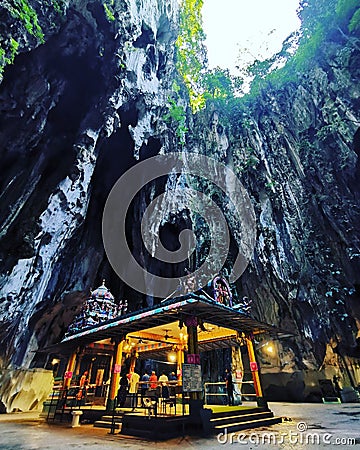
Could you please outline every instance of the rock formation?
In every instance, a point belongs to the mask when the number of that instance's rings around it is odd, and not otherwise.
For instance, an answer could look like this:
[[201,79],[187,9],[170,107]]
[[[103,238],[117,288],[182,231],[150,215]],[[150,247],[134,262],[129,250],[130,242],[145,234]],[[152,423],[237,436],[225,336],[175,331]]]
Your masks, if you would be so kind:
[[[101,237],[102,212],[110,189],[120,176],[139,161],[159,153],[178,149],[176,135],[166,121],[167,107],[175,74],[175,52],[178,12],[178,0],[45,1],[28,0],[34,14],[25,19],[7,0],[0,7],[3,18],[0,30],[1,59],[8,58],[0,87],[1,109],[0,141],[2,167],[0,249],[1,259],[0,342],[2,367],[46,367],[46,356],[33,352],[61,339],[93,287],[105,279],[115,298],[128,298],[130,311],[154,301],[131,290],[117,277],[107,261]],[[326,57],[296,82],[285,83],[282,88],[263,90],[256,99],[231,110],[209,107],[193,116],[188,112],[188,132],[183,150],[185,159],[197,152],[212,156],[233,168],[250,196],[256,214],[257,238],[254,255],[247,269],[235,285],[239,297],[248,296],[252,301],[253,313],[257,318],[296,332],[297,336],[280,340],[277,345],[278,360],[262,354],[264,367],[269,366],[268,372],[301,373],[301,384],[309,372],[317,372],[325,359],[327,345],[333,341],[342,358],[360,355],[356,340],[360,330],[359,289],[359,157],[360,152],[359,81],[360,53],[357,37],[347,40],[339,34],[327,49]],[[176,243],[176,234],[190,224],[191,218],[182,201],[182,180],[171,175],[163,183],[173,197],[163,200],[179,206],[161,229],[169,248]],[[131,220],[136,224],[161,183],[147,190],[132,207]],[[226,203],[232,243],[229,260],[233,263],[239,243],[239,224]],[[151,268],[151,259],[138,242],[138,235],[133,230],[132,245],[139,260]],[[191,226],[206,236],[203,222],[199,219]]]
[[[158,119],[163,115],[172,80],[177,10],[177,2],[148,1],[134,2],[116,2],[111,11],[115,20],[107,16],[107,10],[101,2],[70,2],[58,13],[50,3],[45,11],[35,2],[31,3],[44,33],[44,43],[27,33],[21,21],[14,22],[10,7],[6,2],[1,8],[10,21],[4,25],[20,43],[20,53],[12,65],[6,67],[1,88],[2,110],[1,141],[3,170],[2,183],[2,216],[1,235],[2,273],[1,332],[2,342],[7,342],[2,362],[28,366],[33,356],[29,351],[59,338],[86,296],[99,271],[109,276],[109,266],[105,263],[101,239],[101,214],[107,194],[118,177],[139,159],[157,152],[161,146],[159,138],[162,133]],[[115,281],[114,292],[119,293],[119,282]]]

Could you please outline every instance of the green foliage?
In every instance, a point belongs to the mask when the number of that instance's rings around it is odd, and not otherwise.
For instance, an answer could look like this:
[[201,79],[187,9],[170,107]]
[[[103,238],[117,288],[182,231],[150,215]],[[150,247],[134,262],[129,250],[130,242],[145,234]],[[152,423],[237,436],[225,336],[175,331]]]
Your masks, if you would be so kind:
[[16,40],[11,37],[10,40],[10,56],[8,59],[8,63],[11,64],[14,62],[14,59],[18,51],[19,44]]
[[349,20],[350,18],[353,14],[359,7],[359,0],[338,0],[336,6],[336,14],[339,20]]
[[265,188],[272,190],[275,188],[275,181],[269,181],[265,183]]
[[104,9],[106,17],[109,22],[111,22],[115,21],[115,17],[113,12],[111,6],[113,3],[113,1],[112,1],[110,6],[106,3],[103,4]]
[[204,44],[205,36],[202,26],[202,19],[201,12],[203,4],[203,0],[182,0],[180,10],[179,33],[176,43],[177,55],[177,70],[187,88],[191,107],[193,112],[195,112],[205,107],[205,104],[210,101],[213,103],[228,103],[229,99],[234,98],[235,92],[239,91],[242,80],[231,75],[228,69],[222,69],[218,67],[211,70],[207,70],[207,63],[206,48]]
[[316,134],[316,137],[320,140],[326,140],[329,135],[334,131],[333,129],[333,125],[331,124],[327,124],[329,125],[325,125],[318,130]]
[[321,23],[317,28],[307,40],[300,45],[290,63],[294,66],[295,70],[300,71],[305,68],[309,67],[310,63],[315,57],[325,38],[325,31]]
[[5,65],[6,65],[5,51],[0,45],[0,75],[1,77],[4,70]]
[[[184,82],[189,94],[191,109],[195,112],[204,107],[206,103],[210,102],[215,106],[236,110],[239,100],[235,95],[241,92],[243,81],[251,79],[251,93],[245,97],[250,98],[259,95],[261,91],[269,87],[276,89],[285,83],[296,82],[303,73],[311,69],[315,60],[319,63],[327,64],[324,45],[327,40],[333,41],[337,33],[341,39],[346,38],[346,32],[354,32],[360,28],[360,15],[359,0],[300,0],[298,14],[301,21],[301,30],[293,33],[284,41],[282,49],[275,55],[265,60],[255,57],[247,62],[246,66],[240,68],[242,72],[240,77],[231,76],[229,70],[217,68],[207,71],[206,50],[204,43],[205,37],[202,27],[201,9],[203,4],[203,0],[181,0],[179,34],[176,42],[177,56],[177,69]],[[174,109],[174,104],[169,106]]]
[[37,12],[30,6],[27,0],[15,0],[10,10],[13,17],[18,18],[23,22],[25,27],[29,34],[35,36],[42,44],[44,41],[44,35],[40,26],[38,22]]
[[248,169],[249,168],[255,169],[259,163],[259,159],[254,155],[249,155],[245,161],[245,165]]
[[54,8],[55,11],[59,14],[63,14],[64,10],[64,1],[62,0],[52,0],[52,4]]
[[[324,43],[328,40],[333,41],[336,32],[343,40],[347,32],[357,31],[360,27],[360,17],[359,0],[301,0],[298,12],[301,22],[300,32],[296,32],[289,36],[280,52],[268,59],[264,60],[256,59],[246,68],[243,75],[252,78],[251,91],[252,96],[258,95],[261,90],[270,87],[277,88],[287,82],[297,81],[299,76],[311,68],[315,60],[326,65],[326,60]],[[296,45],[297,50],[293,51]]]
[[300,142],[299,149],[302,155],[306,155],[314,150],[314,143],[306,139],[305,139]]
[[180,99],[179,93],[180,89],[179,85],[175,82],[173,84],[173,90],[174,94],[173,97],[168,99],[168,113],[164,117],[165,121],[174,126],[176,131],[175,132],[181,146],[185,145],[186,134],[188,131],[186,124],[186,112],[184,107],[178,103]]
[[11,64],[14,62],[15,57],[18,52],[19,43],[14,39],[11,36],[10,40],[10,44],[9,49],[10,53],[9,56],[6,56],[6,52],[1,46],[0,49],[0,74],[1,76],[3,72],[6,65]]
[[178,37],[176,41],[177,57],[177,69],[185,84],[188,90],[191,108],[194,112],[204,107],[205,101],[201,84],[201,75],[206,64],[206,50],[204,45],[205,35],[202,28],[202,20],[201,11],[203,4],[203,0],[182,0],[180,8],[179,31]]
[[301,4],[300,15],[302,22],[302,28],[306,39],[310,38],[312,33],[316,33],[319,27],[323,27],[324,37],[329,36],[335,30],[341,28],[344,32],[347,30],[351,31],[349,27],[353,17],[355,16],[354,23],[357,21],[356,16],[358,16],[359,5],[359,0],[314,0],[308,1],[302,0]]
[[351,19],[348,28],[349,32],[351,32],[358,31],[360,28],[360,9],[358,9],[354,14]]
[[203,77],[203,82],[207,89],[206,90],[205,95],[212,98],[226,98],[232,90],[231,79],[230,80],[229,70],[223,70],[218,67],[206,72]]
[[240,89],[241,80],[238,78],[231,75],[228,69],[223,69],[216,67],[215,69],[209,70],[205,72],[202,78],[202,83],[204,94],[205,99],[226,99],[233,98],[236,91]]

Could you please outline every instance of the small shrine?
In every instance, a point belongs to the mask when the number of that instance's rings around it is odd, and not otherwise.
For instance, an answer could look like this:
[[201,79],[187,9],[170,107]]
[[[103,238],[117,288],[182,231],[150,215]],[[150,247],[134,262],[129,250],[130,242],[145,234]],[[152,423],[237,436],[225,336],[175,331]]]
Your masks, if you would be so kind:
[[[215,407],[223,419],[227,415],[233,420],[235,409],[248,425],[247,415],[242,414],[244,409],[256,415],[266,415],[266,421],[255,419],[251,427],[264,426],[279,421],[269,409],[263,393],[254,345],[254,337],[259,334],[277,336],[284,331],[256,320],[250,316],[251,301],[248,297],[238,298],[233,296],[230,285],[225,277],[218,273],[203,289],[173,298],[165,298],[156,305],[129,312],[126,299],[117,303],[104,282],[100,287],[92,291],[61,342],[52,346],[48,351],[65,358],[62,385],[54,389],[52,400],[48,407],[48,421],[72,413],[73,409],[81,409],[83,420],[92,420],[111,415],[114,425],[117,409],[121,411],[121,433],[140,437],[143,433],[155,439],[180,436],[186,430],[193,433],[195,428],[201,432],[220,431],[221,427],[212,428],[211,418]],[[149,381],[137,381],[134,392],[126,394],[121,405],[118,394],[125,376],[130,381],[136,372],[138,378],[150,371],[159,377],[151,389],[141,390]],[[227,366],[235,387],[236,395],[229,396],[226,381],[212,377],[209,352],[228,349],[226,360],[220,352],[212,355],[220,369]],[[170,397],[164,397],[162,387],[167,386]],[[88,380],[84,391],[81,374]],[[237,417],[239,429],[243,429],[244,423]],[[104,426],[102,418],[96,426]],[[166,381],[159,379],[167,373]],[[227,412],[227,405],[233,408]]]
[[126,314],[128,306],[127,304],[127,300],[123,300],[119,304],[115,304],[114,297],[110,291],[105,285],[105,281],[104,279],[102,285],[93,291],[91,291],[89,298],[84,303],[81,312],[78,314],[70,325],[67,331],[66,336],[72,335],[77,333],[85,328],[92,327],[120,316]]

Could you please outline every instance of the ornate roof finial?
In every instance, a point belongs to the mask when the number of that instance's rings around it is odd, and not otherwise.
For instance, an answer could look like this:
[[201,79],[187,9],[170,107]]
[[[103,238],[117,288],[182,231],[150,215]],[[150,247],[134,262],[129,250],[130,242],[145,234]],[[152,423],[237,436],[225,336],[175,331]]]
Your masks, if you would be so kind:
[[[93,291],[90,289],[91,295],[84,303],[81,311],[74,319],[70,325],[66,334],[67,335],[75,334],[83,330],[84,328],[96,326],[114,318],[119,314],[119,307],[114,301],[114,297],[105,285],[105,279],[103,279],[102,285]],[[125,307],[123,315],[127,312],[127,307]]]

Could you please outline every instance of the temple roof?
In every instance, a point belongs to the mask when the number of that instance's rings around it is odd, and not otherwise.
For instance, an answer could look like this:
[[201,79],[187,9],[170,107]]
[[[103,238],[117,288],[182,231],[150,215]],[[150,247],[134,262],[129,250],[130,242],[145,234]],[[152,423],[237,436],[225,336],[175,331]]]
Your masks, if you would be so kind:
[[183,319],[190,316],[194,316],[208,323],[232,329],[246,334],[246,335],[263,333],[267,333],[275,335],[290,333],[286,330],[279,329],[272,325],[260,322],[241,312],[228,306],[218,303],[214,300],[193,294],[189,295],[172,299],[165,301],[158,305],[134,312],[131,312],[125,315],[85,329],[66,337],[59,343],[47,349],[53,351],[63,351],[67,352],[73,350],[79,346],[85,346],[93,342],[111,338],[119,339],[127,334],[153,327],[170,323],[176,320]]
[[110,291],[105,285],[105,281],[104,279],[102,285],[93,291],[91,291],[91,297],[93,298],[110,300],[114,300],[114,297]]

